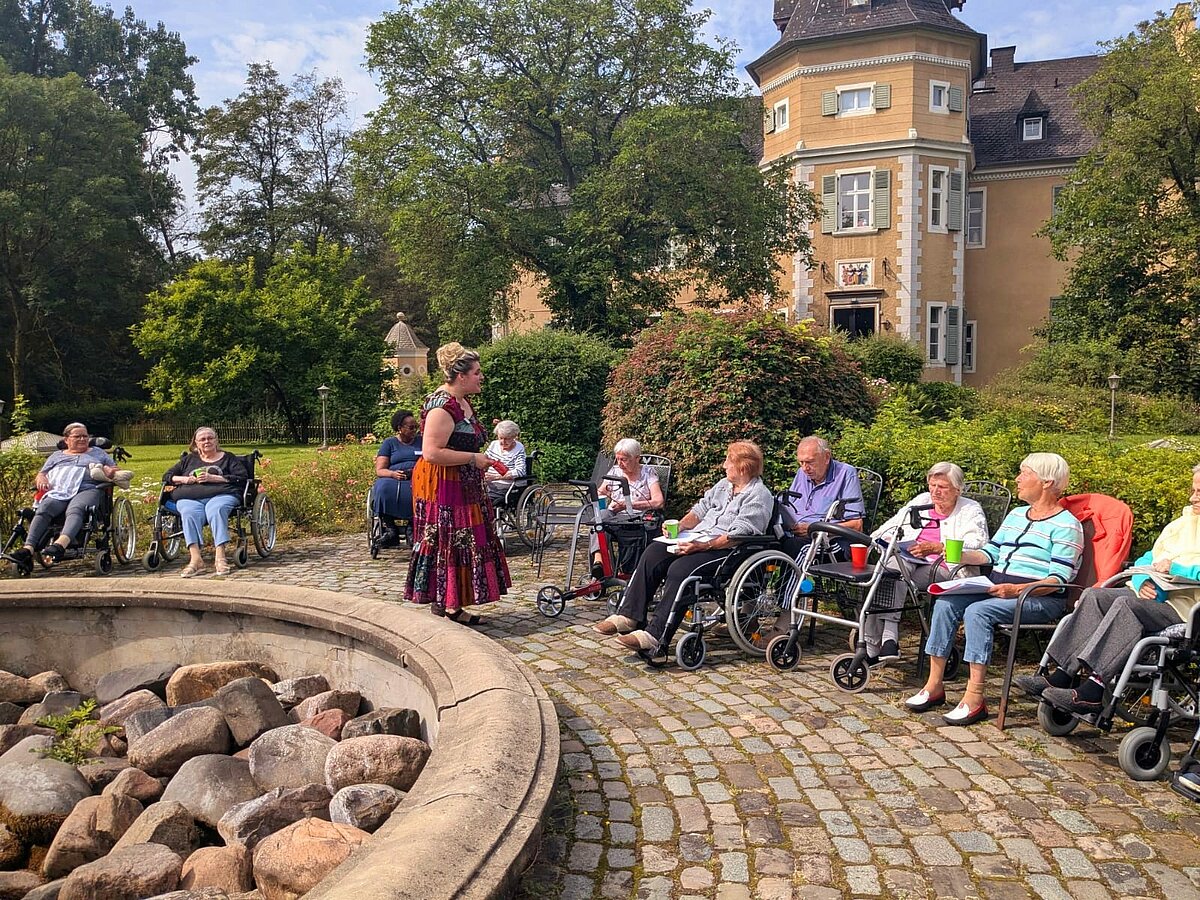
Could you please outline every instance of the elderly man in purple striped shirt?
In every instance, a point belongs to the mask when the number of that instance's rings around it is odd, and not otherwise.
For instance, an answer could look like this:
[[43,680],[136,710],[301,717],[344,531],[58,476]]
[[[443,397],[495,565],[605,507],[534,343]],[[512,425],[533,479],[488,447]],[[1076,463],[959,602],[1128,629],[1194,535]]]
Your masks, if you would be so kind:
[[861,531],[864,525],[864,504],[859,476],[855,467],[833,459],[829,443],[820,437],[810,436],[802,438],[797,447],[796,456],[799,468],[789,489],[793,495],[786,499],[786,513],[792,520],[790,526],[794,536],[785,540],[784,549],[795,557],[809,541],[808,528],[811,523],[823,521],[831,505],[840,499],[844,504],[841,514],[834,522],[849,528]]

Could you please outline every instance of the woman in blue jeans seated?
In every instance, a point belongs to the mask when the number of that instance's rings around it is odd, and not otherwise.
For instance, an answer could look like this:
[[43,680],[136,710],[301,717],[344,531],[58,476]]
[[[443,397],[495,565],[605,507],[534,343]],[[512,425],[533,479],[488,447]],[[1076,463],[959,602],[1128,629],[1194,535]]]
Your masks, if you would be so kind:
[[926,650],[930,658],[930,673],[924,688],[904,702],[911,711],[922,712],[945,704],[944,672],[960,621],[964,626],[966,644],[963,658],[971,667],[967,688],[960,703],[942,719],[949,725],[970,725],[989,715],[983,693],[985,672],[993,650],[994,626],[1013,621],[1017,595],[1032,585],[1038,585],[1021,610],[1023,623],[1047,623],[1062,616],[1066,604],[1060,587],[1075,578],[1082,557],[1083,533],[1080,523],[1059,503],[1069,479],[1069,467],[1061,455],[1038,452],[1025,457],[1016,480],[1018,497],[1028,505],[1010,511],[998,531],[982,549],[962,552],[962,563],[970,565],[990,565],[992,586],[984,592],[955,593],[938,596],[933,610]]
[[[620,634],[617,641],[627,648],[657,652],[681,584],[688,576],[714,569],[727,556],[733,544],[729,537],[764,533],[769,525],[773,506],[772,494],[762,481],[763,456],[759,447],[749,440],[730,443],[723,465],[726,476],[705,494],[679,523],[680,530],[706,534],[710,539],[702,541],[682,541],[670,548],[663,542],[652,542],[643,554],[628,585],[618,613],[596,624],[593,629],[604,635]],[[654,617],[645,630],[636,630],[646,618],[648,606],[659,585],[664,585],[662,598],[655,610]]]
[[213,538],[215,574],[226,575],[230,571],[225,555],[225,546],[230,539],[228,521],[232,511],[238,506],[240,496],[249,475],[241,458],[221,450],[215,430],[209,427],[201,427],[196,431],[189,454],[164,474],[163,483],[174,487],[170,496],[174,500],[181,519],[185,542],[191,558],[179,575],[186,578],[204,574],[205,568],[201,552],[202,530],[207,520]]

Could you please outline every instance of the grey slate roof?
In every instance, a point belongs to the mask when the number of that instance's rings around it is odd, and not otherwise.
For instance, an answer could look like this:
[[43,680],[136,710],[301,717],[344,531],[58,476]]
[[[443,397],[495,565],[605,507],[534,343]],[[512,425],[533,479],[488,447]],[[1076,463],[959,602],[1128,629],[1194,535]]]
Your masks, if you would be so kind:
[[[1072,161],[1085,154],[1094,144],[1093,136],[1080,120],[1070,93],[1071,89],[1096,71],[1101,61],[1099,55],[1010,64],[1011,47],[993,51],[993,64],[969,99],[970,137],[975,149],[976,169],[1024,163],[1059,161]],[[1026,115],[1044,115],[1044,139],[1040,141],[1021,141],[1020,120]]]

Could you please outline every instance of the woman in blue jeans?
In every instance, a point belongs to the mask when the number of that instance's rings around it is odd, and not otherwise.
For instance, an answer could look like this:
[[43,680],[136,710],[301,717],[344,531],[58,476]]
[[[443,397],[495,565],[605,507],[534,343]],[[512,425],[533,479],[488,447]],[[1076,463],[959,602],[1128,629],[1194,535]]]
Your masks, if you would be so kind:
[[241,458],[221,450],[215,429],[203,426],[196,431],[188,454],[163,476],[164,484],[174,486],[171,492],[181,519],[185,542],[191,558],[180,574],[184,579],[205,573],[201,549],[202,529],[207,521],[213,538],[215,574],[226,575],[230,570],[225,555],[225,546],[229,540],[228,519],[237,506],[249,474]]
[[930,658],[930,673],[924,688],[904,702],[911,711],[922,712],[945,704],[944,672],[960,621],[964,627],[966,642],[963,658],[971,667],[967,688],[957,707],[942,718],[949,725],[971,725],[989,715],[983,691],[985,674],[992,655],[995,625],[1013,622],[1018,594],[1032,585],[1038,586],[1022,607],[1022,622],[1045,623],[1061,617],[1066,604],[1060,588],[1075,578],[1082,557],[1083,533],[1080,523],[1059,503],[1069,479],[1069,467],[1061,455],[1050,453],[1036,453],[1025,457],[1016,480],[1018,497],[1027,504],[1010,512],[995,535],[982,549],[962,552],[962,564],[991,566],[992,587],[983,592],[945,594],[937,598],[932,615],[926,651]]

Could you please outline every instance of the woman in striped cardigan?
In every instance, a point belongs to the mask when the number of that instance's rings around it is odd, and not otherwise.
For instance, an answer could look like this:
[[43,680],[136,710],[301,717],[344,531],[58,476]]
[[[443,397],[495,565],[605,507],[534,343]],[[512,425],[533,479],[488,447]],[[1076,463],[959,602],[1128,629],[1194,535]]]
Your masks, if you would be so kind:
[[983,692],[986,669],[992,654],[995,625],[1013,621],[1017,596],[1029,586],[1037,586],[1022,608],[1022,622],[1039,623],[1054,621],[1064,613],[1066,600],[1060,588],[1074,578],[1082,559],[1083,533],[1080,523],[1059,503],[1069,479],[1069,467],[1061,455],[1035,452],[1022,462],[1016,481],[1019,498],[1027,504],[1010,512],[995,535],[982,549],[962,552],[963,564],[991,566],[991,587],[984,592],[951,593],[938,597],[933,610],[926,650],[930,658],[930,673],[924,688],[904,702],[913,712],[923,712],[945,703],[944,671],[960,621],[964,626],[966,642],[963,658],[970,666],[968,685],[960,703],[942,719],[949,724],[968,725],[987,718],[988,712]]

